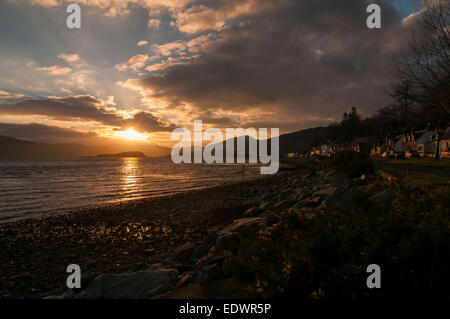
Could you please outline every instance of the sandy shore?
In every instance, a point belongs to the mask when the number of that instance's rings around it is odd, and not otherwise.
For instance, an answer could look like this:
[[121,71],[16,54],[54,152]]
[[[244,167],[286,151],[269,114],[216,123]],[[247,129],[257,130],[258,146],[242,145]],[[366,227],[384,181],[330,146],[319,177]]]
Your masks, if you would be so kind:
[[202,190],[192,191],[165,197],[140,200],[76,211],[67,214],[0,224],[0,265],[1,273],[0,298],[41,298],[50,294],[59,294],[66,291],[66,267],[70,264],[77,264],[82,268],[83,287],[101,273],[119,273],[142,270],[163,260],[174,248],[189,242],[200,243],[206,239],[211,229],[222,227],[240,216],[259,199],[257,194],[275,192],[278,185],[282,184],[287,175],[291,176],[302,169],[291,171],[281,171],[277,175],[243,183],[234,183]]

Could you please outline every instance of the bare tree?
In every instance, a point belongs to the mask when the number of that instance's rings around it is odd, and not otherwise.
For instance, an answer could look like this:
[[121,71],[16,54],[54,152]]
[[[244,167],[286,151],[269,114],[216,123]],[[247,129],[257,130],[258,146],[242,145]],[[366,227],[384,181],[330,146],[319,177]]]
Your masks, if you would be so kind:
[[[393,95],[404,102],[406,98],[407,104],[411,102],[415,102],[427,108],[438,110],[447,116],[450,114],[450,1],[439,1],[427,4],[418,19],[416,29],[412,38],[404,52],[398,57],[393,60],[393,66],[395,74],[398,78],[400,83]],[[405,91],[405,85],[407,86],[407,90]],[[410,96],[405,97],[405,93]]]

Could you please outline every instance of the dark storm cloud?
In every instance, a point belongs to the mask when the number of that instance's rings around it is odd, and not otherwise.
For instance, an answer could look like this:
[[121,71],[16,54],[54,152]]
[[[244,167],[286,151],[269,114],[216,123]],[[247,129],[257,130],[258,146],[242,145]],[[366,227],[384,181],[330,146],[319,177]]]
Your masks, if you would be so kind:
[[122,127],[133,127],[136,131],[151,132],[165,132],[174,130],[177,126],[167,124],[161,119],[147,112],[138,112],[132,118],[120,122]]
[[287,114],[292,118],[296,117],[301,121],[308,117],[338,118],[342,112],[355,105],[369,114],[388,103],[387,94],[391,79],[387,60],[402,46],[407,30],[398,14],[388,1],[382,2],[382,30],[371,30],[366,27],[367,2],[360,0],[337,1],[333,0],[318,0],[290,1],[277,1],[270,10],[247,14],[234,24],[221,31],[218,37],[210,42],[194,62],[169,67],[162,73],[148,77],[138,82],[141,87],[148,90],[147,95],[168,100],[173,108],[188,102],[200,111],[228,110],[241,111],[256,107],[273,116],[281,118]]
[[91,140],[98,137],[96,133],[92,132],[85,133],[73,129],[54,126],[49,126],[36,123],[16,124],[4,123],[0,123],[0,135],[8,136],[30,140],[48,142],[67,142],[85,140]]
[[90,96],[68,96],[70,97],[62,98],[31,99],[9,104],[0,104],[0,114],[13,115],[43,115],[55,120],[70,121],[80,120],[89,121],[95,121],[109,125],[116,125],[121,118],[114,114],[108,113],[99,107],[102,105],[102,101]]
[[104,101],[91,96],[86,95],[84,96],[71,96],[64,98],[31,99],[25,100],[15,103],[0,104],[0,115],[11,115],[18,116],[31,115],[46,116],[53,120],[68,121],[94,121],[108,126],[112,126],[121,129],[132,127],[137,130],[144,132],[161,132],[173,130],[174,126],[166,123],[161,119],[147,112],[138,112],[131,118],[126,119],[115,113],[104,108]]

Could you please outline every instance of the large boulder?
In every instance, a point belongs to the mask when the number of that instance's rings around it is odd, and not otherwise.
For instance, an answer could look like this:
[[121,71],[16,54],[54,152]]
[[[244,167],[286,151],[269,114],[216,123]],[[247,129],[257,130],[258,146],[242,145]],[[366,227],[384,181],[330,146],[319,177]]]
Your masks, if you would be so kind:
[[238,234],[241,238],[246,236],[251,233],[255,233],[259,230],[264,229],[266,222],[266,217],[255,217],[253,218],[243,218],[235,220],[234,222],[222,230],[218,233],[219,237],[226,234],[230,233],[234,233]]
[[205,283],[220,279],[222,275],[222,270],[220,266],[216,263],[213,264],[207,265],[206,265],[196,271],[194,275],[195,279],[195,283]]
[[167,257],[165,261],[172,264],[179,263],[183,263],[189,261],[190,258],[196,246],[194,243],[189,242],[185,244],[178,247],[173,250],[171,254]]
[[218,238],[215,246],[213,246],[209,252],[217,256],[226,257],[228,257],[232,255],[238,247],[239,245],[240,239],[237,233],[233,233],[231,232],[229,233],[221,234]]
[[195,262],[202,257],[207,255],[210,250],[215,244],[217,240],[218,235],[217,234],[218,229],[212,229],[208,231],[208,234],[204,242],[196,246],[193,250],[191,257],[191,262]]
[[177,270],[173,269],[163,269],[159,268],[140,272],[119,274],[106,274],[98,276],[88,287],[79,293],[75,298],[79,299],[146,299],[168,291],[173,289],[178,279],[179,274]]
[[264,211],[258,207],[260,206],[253,206],[246,210],[242,216],[242,217],[247,218],[251,218],[259,215]]

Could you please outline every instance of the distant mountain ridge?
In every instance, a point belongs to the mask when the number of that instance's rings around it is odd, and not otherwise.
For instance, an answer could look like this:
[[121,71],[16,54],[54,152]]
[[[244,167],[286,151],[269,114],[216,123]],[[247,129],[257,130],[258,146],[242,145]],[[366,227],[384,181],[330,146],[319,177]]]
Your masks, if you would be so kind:
[[[328,127],[316,127],[285,134],[279,135],[279,151],[280,155],[292,152],[304,153],[314,146],[326,142],[332,133],[332,128]],[[237,157],[237,142],[238,138],[235,138],[223,141],[222,143],[217,143],[216,146],[222,145],[223,149],[224,160],[226,156],[226,145],[227,141],[232,143],[234,146],[234,157]],[[245,138],[245,157],[248,158],[250,141],[255,141],[253,137],[246,135]],[[267,152],[270,154],[272,140],[270,138],[267,142]],[[256,149],[259,157],[259,143],[256,141]]]
[[133,157],[146,157],[146,155],[144,153],[135,151],[131,151],[129,152],[125,152],[113,154],[100,154],[95,157],[96,158],[114,158]]
[[305,153],[307,151],[312,147],[323,143],[327,141],[330,136],[332,131],[332,127],[324,127],[320,126],[322,127],[318,127],[301,130],[294,132],[281,135],[279,139],[280,143],[280,154],[291,152]]
[[[151,144],[147,145],[130,142],[119,144],[92,146],[74,143],[57,143],[55,144],[29,141],[7,136],[0,135],[0,158],[27,157],[64,157],[68,158],[73,157],[94,157],[100,154],[115,154],[127,152],[131,149],[134,151],[144,153],[150,157],[157,157],[170,155],[172,149]],[[313,146],[325,142],[329,136],[331,131],[330,127],[317,127],[280,135],[279,139],[280,147],[280,154],[292,152],[304,153]],[[246,153],[248,156],[249,138],[246,135]],[[235,137],[234,142],[235,149],[237,152],[237,140]],[[271,141],[269,139],[268,146],[270,153],[270,145]],[[223,144],[225,148],[226,140]],[[224,155],[226,154],[224,148]]]
[[99,145],[93,146],[74,143],[57,143],[55,144],[36,142],[18,139],[13,137],[4,136],[0,135],[0,158],[52,158],[50,157],[60,158],[83,157],[96,156],[100,153],[109,154],[115,154],[129,151],[131,149],[137,152],[141,152],[146,154],[150,157],[155,157],[166,156],[170,154],[170,149],[156,145],[149,145],[132,143],[126,144]]
[[[307,151],[315,145],[325,142],[329,136],[331,131],[330,127],[318,127],[314,128],[306,129],[290,133],[279,135],[279,149],[280,155],[290,152],[294,152],[303,153]],[[249,146],[250,140],[255,140],[254,138],[249,136],[245,136],[245,149],[246,157],[248,156]],[[270,138],[267,143],[267,149],[270,154],[271,144],[272,140]],[[237,151],[237,138],[234,138],[233,141],[235,152]],[[225,149],[227,140],[223,142],[224,152],[224,156],[226,153]],[[257,151],[259,155],[259,143],[257,143]]]

